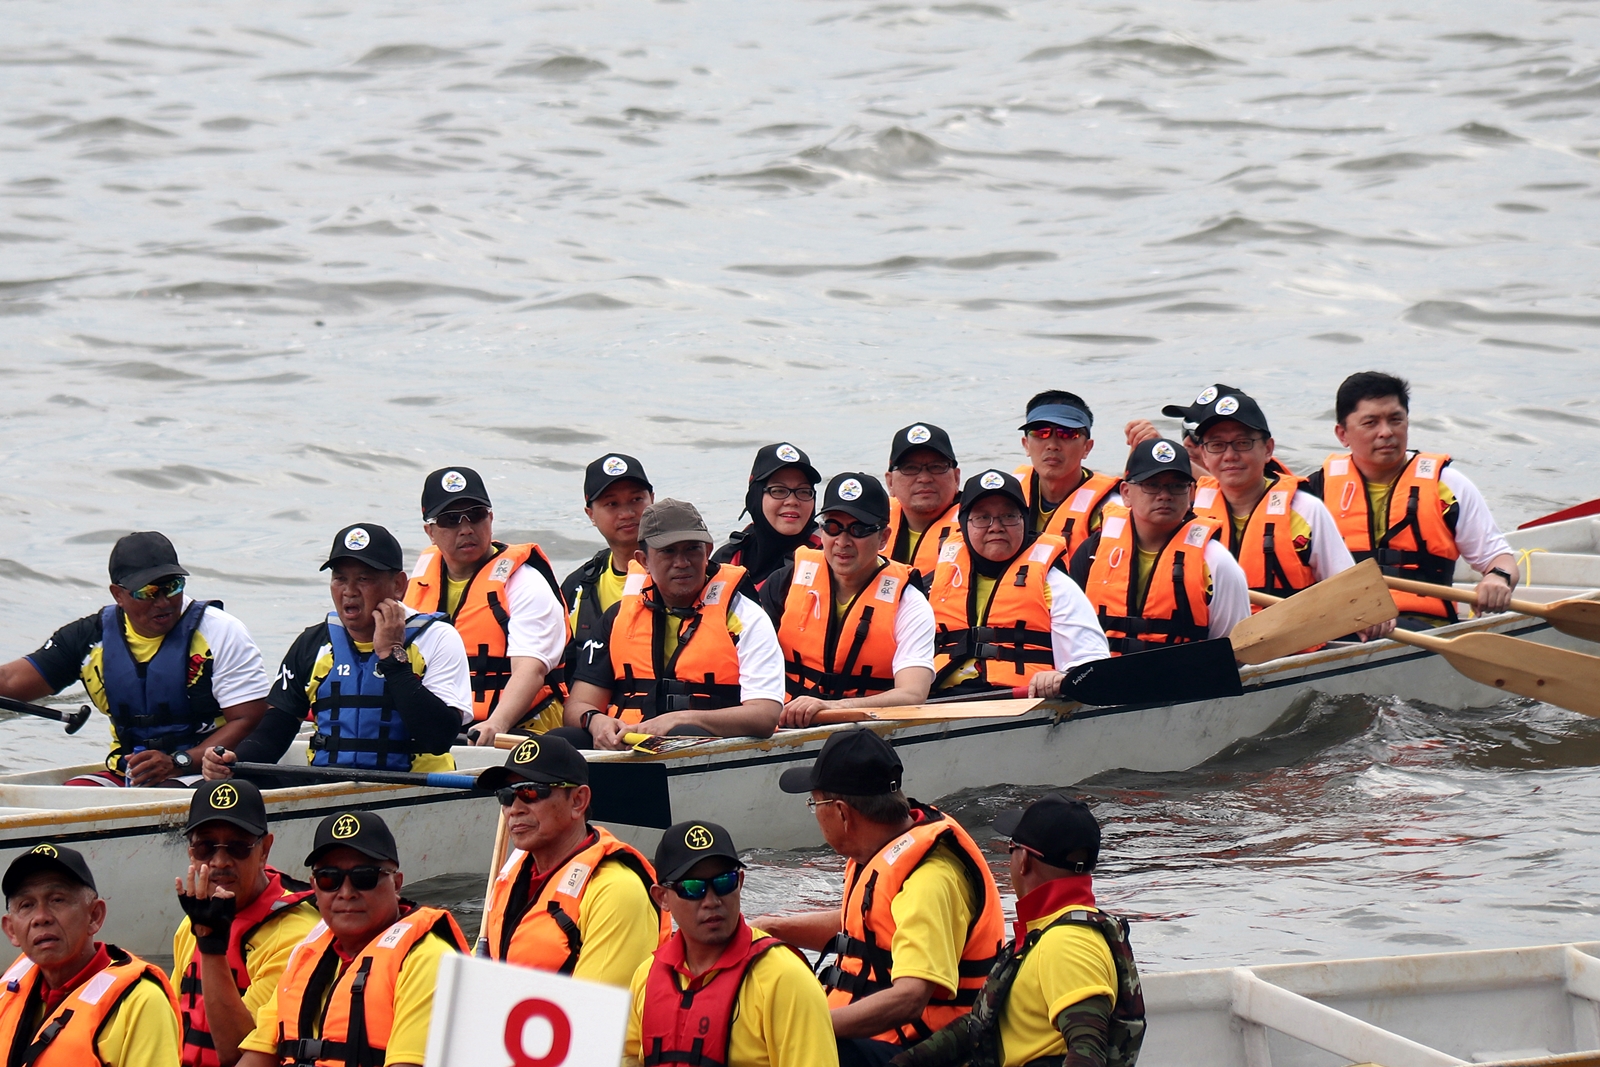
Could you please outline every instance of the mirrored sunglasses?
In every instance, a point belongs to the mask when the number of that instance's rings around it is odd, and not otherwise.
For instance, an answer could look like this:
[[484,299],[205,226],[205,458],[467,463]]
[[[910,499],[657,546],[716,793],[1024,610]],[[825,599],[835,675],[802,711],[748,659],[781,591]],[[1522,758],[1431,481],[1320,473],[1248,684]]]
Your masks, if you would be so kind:
[[313,881],[317,888],[324,892],[334,892],[340,889],[347,878],[357,891],[372,891],[384,876],[393,873],[375,866],[359,866],[354,868],[322,867],[314,869],[312,873]]
[[1073,440],[1087,436],[1087,431],[1081,428],[1048,426],[1044,427],[1032,428],[1027,431],[1029,437],[1038,440],[1047,440],[1053,437],[1065,440]]
[[509,807],[519,799],[526,804],[530,804],[548,799],[556,789],[576,788],[570,783],[523,783],[501,787],[494,792],[502,807]]
[[696,901],[704,899],[709,891],[714,893],[719,897],[727,897],[739,887],[744,872],[739,869],[733,869],[722,873],[709,879],[681,879],[669,885],[678,896],[687,900]]
[[184,591],[186,582],[184,576],[176,576],[164,582],[150,583],[137,590],[128,590],[130,596],[137,600],[148,601],[158,598],[175,597]]
[[492,513],[490,508],[482,505],[461,510],[444,512],[432,519],[426,521],[430,524],[434,524],[444,528],[455,528],[465,523],[474,525],[487,519]]
[[821,522],[820,527],[825,534],[836,537],[847,531],[852,538],[862,539],[874,535],[883,529],[882,525],[870,524],[858,521],[852,521],[847,525],[831,518]]

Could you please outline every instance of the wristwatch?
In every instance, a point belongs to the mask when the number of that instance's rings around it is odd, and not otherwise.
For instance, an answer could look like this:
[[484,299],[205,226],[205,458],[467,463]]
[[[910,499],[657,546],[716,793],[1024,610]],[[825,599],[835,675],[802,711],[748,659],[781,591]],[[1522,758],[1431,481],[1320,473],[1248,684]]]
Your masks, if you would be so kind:
[[412,673],[411,663],[404,647],[400,645],[394,645],[388,654],[378,659],[375,665],[376,671],[385,678],[391,674]]
[[171,759],[178,774],[188,774],[193,772],[195,762],[192,756],[186,751],[181,750],[172,754]]
[[1506,583],[1508,587],[1515,587],[1516,581],[1513,575],[1502,568],[1498,567],[1494,567],[1489,569],[1486,575],[1496,575],[1502,578]]

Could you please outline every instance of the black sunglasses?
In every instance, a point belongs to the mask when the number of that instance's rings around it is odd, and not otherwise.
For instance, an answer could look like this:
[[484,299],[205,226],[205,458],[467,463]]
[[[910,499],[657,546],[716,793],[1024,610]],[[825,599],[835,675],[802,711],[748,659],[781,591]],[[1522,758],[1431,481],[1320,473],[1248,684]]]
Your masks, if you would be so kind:
[[737,868],[722,873],[709,879],[682,879],[668,884],[679,897],[693,902],[704,899],[709,891],[715,892],[718,897],[726,897],[738,889],[744,872]]
[[440,514],[430,521],[444,528],[455,528],[463,523],[476,524],[483,521],[491,515],[491,508],[484,506],[475,506],[464,510],[448,511]]
[[884,528],[880,525],[872,524],[857,521],[853,521],[847,525],[831,518],[821,522],[820,526],[823,532],[830,536],[837,536],[847,531],[852,538],[863,539],[879,532]]
[[548,799],[556,789],[576,788],[570,783],[524,783],[502,787],[496,790],[495,794],[501,806],[508,808],[519,799],[526,804],[530,804]]
[[203,862],[209,861],[218,850],[224,851],[235,860],[247,859],[263,838],[258,838],[249,842],[231,842],[191,841],[188,845],[189,855],[195,860]]
[[369,891],[375,888],[383,877],[394,873],[375,866],[360,866],[352,868],[322,867],[314,869],[312,873],[313,881],[318,889],[325,892],[334,892],[340,889],[347,877],[357,891]]

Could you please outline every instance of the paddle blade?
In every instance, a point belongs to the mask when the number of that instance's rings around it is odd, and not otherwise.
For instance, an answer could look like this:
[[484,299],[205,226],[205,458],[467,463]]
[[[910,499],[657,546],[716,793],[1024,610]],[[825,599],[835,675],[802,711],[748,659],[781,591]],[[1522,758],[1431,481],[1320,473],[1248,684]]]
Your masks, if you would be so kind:
[[1483,684],[1594,717],[1600,717],[1600,658],[1499,634],[1475,633],[1442,642],[1439,652],[1460,673]]
[[1082,664],[1068,671],[1062,685],[1061,698],[1089,705],[1102,706],[1142,704],[1170,704],[1241,695],[1242,688],[1234,652],[1228,640],[1211,640],[1170,646]]
[[1398,611],[1377,562],[1369,559],[1280,601],[1240,622],[1229,636],[1238,661],[1252,665],[1294,654],[1398,616]]
[[657,762],[637,762],[590,761],[589,772],[592,796],[590,818],[596,821],[664,829],[673,824],[666,764]]
[[1041,699],[993,699],[965,704],[945,704],[933,703],[921,705],[864,709],[826,710],[819,712],[813,721],[813,725],[826,725],[870,721],[928,722],[1011,717],[1025,714],[1045,702]]
[[1545,605],[1545,617],[1557,631],[1591,642],[1600,642],[1600,601],[1581,599],[1568,599]]

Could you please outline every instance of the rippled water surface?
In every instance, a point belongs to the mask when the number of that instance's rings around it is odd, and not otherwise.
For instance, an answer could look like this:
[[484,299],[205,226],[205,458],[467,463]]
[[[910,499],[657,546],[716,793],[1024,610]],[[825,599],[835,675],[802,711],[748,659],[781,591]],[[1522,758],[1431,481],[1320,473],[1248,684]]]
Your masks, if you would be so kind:
[[[1478,0],[1450,5],[1224,2],[870,4],[858,1],[484,4],[12,3],[0,39],[0,489],[0,655],[10,658],[103,601],[105,552],[122,530],[160,527],[175,537],[200,595],[224,598],[275,660],[326,599],[316,569],[333,529],[356,519],[390,523],[414,551],[420,475],[445,463],[471,463],[492,480],[500,536],[535,537],[563,564],[591,549],[579,491],[582,465],[607,448],[643,457],[660,491],[698,501],[716,528],[732,528],[753,448],[790,437],[827,469],[879,469],[889,433],[915,418],[946,425],[970,469],[1014,460],[1021,402],[1047,385],[1081,391],[1100,416],[1100,466],[1121,460],[1117,426],[1221,378],[1262,399],[1290,465],[1308,469],[1331,446],[1332,388],[1350,370],[1387,366],[1414,380],[1416,442],[1456,455],[1508,525],[1597,493],[1600,202],[1600,6],[1591,0]],[[1152,917],[1140,942],[1161,963],[1598,937],[1594,924],[1594,730],[1562,712],[1509,705],[1463,716],[1376,700],[1310,708],[1280,736],[1184,776],[1109,776],[1088,785],[1109,825],[1106,899]],[[751,885],[757,900],[824,899],[837,874],[826,858],[771,856]],[[13,767],[59,760],[59,734],[9,723]],[[953,800],[977,824],[1026,790]]]

